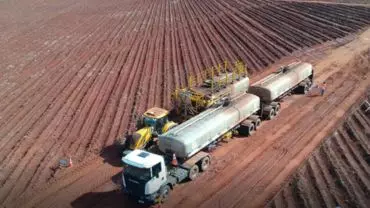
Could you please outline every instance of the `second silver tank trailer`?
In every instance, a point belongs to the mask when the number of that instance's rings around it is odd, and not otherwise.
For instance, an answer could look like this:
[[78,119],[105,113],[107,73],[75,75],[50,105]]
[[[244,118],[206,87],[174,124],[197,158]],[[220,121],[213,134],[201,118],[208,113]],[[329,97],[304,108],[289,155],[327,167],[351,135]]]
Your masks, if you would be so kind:
[[[158,146],[157,150],[153,149],[149,152],[141,150],[136,150],[121,159],[125,165],[122,181],[126,192],[137,198],[139,202],[163,202],[167,197],[169,192],[176,184],[181,182],[188,178],[191,180],[195,179],[200,171],[205,171],[209,166],[211,158],[208,152],[204,151],[206,147],[222,139],[225,134],[236,129],[240,132],[245,131],[248,135],[261,123],[260,115],[267,119],[271,119],[279,110],[279,105],[278,100],[291,91],[295,89],[305,93],[313,81],[313,69],[311,64],[305,63],[295,63],[281,69],[249,87],[248,93],[245,93],[225,104],[215,108],[210,108],[158,137]],[[171,158],[177,160],[178,157],[178,164],[173,164]]]
[[260,98],[256,95],[245,93],[245,94],[231,101],[231,103],[226,107],[221,107],[213,109],[209,109],[163,134],[158,137],[159,142],[158,145],[159,149],[163,152],[172,155],[174,152],[178,158],[185,159],[189,158],[215,141],[221,138],[221,136],[230,131],[239,127],[239,124],[249,118],[250,122],[254,123],[256,118],[257,124],[258,126],[260,122],[257,116],[253,116],[260,110]]
[[265,119],[270,119],[274,117],[279,112],[280,108],[279,100],[286,95],[294,90],[302,93],[306,94],[313,82],[313,68],[311,64],[302,62],[296,62],[282,68],[250,86],[248,92],[257,95],[261,100],[261,110],[260,115]]

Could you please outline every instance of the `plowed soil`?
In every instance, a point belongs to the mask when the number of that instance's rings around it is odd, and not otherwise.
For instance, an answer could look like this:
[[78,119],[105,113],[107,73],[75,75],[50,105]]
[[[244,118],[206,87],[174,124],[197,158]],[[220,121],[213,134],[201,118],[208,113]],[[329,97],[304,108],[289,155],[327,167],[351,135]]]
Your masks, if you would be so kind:
[[[341,207],[368,207],[370,203],[370,170],[369,166],[370,162],[370,109],[365,113],[365,108],[361,108],[361,104],[354,107],[351,114],[345,120],[325,141],[317,150],[315,150],[305,163],[275,197],[268,207]],[[370,95],[366,100],[370,101]]]
[[340,4],[355,5],[355,4],[359,5],[363,5],[370,6],[370,2],[367,0],[278,0],[281,1],[285,1],[290,2],[294,1],[299,2],[318,3],[328,4],[329,3],[336,4]]
[[[195,181],[179,185],[171,194],[171,199],[162,206],[167,207],[259,207],[265,205],[279,190],[281,186],[308,156],[335,127],[339,122],[343,121],[346,111],[358,100],[363,96],[370,81],[369,59],[370,55],[370,30],[367,31],[350,43],[336,49],[330,50],[313,58],[311,53],[301,59],[315,62],[316,82],[328,81],[328,88],[324,96],[312,97],[297,95],[287,97],[283,103],[281,112],[275,120],[264,122],[259,130],[252,137],[244,138],[236,138],[228,143],[224,143],[212,153],[213,161],[209,171],[203,174]],[[119,190],[121,168],[115,159],[103,162],[101,157],[91,161],[87,161],[82,165],[68,169],[59,173],[53,182],[40,188],[31,191],[27,191],[17,198],[17,202],[13,204],[9,202],[8,206],[22,207],[141,207],[121,194]],[[111,148],[108,152],[114,152]],[[287,58],[286,62],[292,61]]]
[[[268,67],[284,57],[293,57],[308,54],[319,57],[321,53],[313,53],[312,48],[323,46],[329,42],[340,45],[370,24],[370,8],[362,6],[329,5],[310,3],[231,0],[225,1],[207,0],[203,1],[189,0],[160,0],[156,1],[118,0],[99,1],[95,0],[65,1],[49,0],[43,1],[29,0],[9,1],[0,1],[0,185],[0,203],[6,206],[12,206],[14,202],[18,202],[21,195],[26,199],[40,190],[44,195],[35,196],[31,204],[54,206],[62,202],[66,203],[91,190],[101,190],[100,186],[108,181],[121,167],[111,167],[112,160],[102,166],[99,154],[103,149],[108,159],[110,145],[125,133],[134,129],[135,122],[134,117],[152,106],[171,108],[170,94],[175,88],[185,86],[189,75],[195,76],[198,84],[203,80],[202,69],[222,62],[240,60],[247,64],[250,72],[256,78],[265,74]],[[169,204],[179,203],[184,200],[191,205],[199,204],[200,197],[188,201],[192,186],[177,192]],[[318,78],[323,80],[340,69],[330,66],[318,66]],[[225,153],[233,149],[233,145],[227,145],[215,154],[216,162],[221,158],[232,161],[234,156]],[[75,166],[67,170],[57,170],[59,159],[71,158]],[[339,97],[349,95],[354,83],[362,86],[362,82],[352,81],[341,88],[344,92],[336,92]],[[194,184],[205,185],[201,181],[216,174],[212,171]],[[314,105],[321,102],[303,98],[299,103],[310,102]],[[203,192],[205,197],[209,197],[215,190]],[[278,125],[271,121],[270,128],[279,129]],[[214,188],[219,189],[224,183],[214,183]],[[245,148],[236,148],[235,152],[244,152]],[[230,168],[236,163],[225,162]],[[347,79],[345,74],[340,76],[340,80]],[[309,108],[299,113],[302,117]],[[225,183],[232,178],[225,177]],[[347,74],[352,70],[343,69]]]

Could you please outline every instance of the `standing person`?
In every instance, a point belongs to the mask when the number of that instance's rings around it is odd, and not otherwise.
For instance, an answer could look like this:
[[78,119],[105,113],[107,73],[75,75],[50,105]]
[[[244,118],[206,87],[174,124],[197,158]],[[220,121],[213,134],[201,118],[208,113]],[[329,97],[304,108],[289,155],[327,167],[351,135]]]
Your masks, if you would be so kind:
[[321,93],[321,96],[323,96],[325,92],[326,88],[326,82],[323,82],[323,83],[320,90],[321,91],[320,95]]

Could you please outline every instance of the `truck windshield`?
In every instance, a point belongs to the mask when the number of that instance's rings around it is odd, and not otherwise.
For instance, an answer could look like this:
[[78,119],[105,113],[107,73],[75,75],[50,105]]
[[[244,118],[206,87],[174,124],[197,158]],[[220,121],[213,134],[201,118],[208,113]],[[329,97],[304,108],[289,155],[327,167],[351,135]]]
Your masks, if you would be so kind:
[[142,180],[147,181],[151,179],[151,174],[150,169],[146,168],[140,168],[129,165],[127,165],[124,170],[124,174],[126,174],[133,178],[138,180]]

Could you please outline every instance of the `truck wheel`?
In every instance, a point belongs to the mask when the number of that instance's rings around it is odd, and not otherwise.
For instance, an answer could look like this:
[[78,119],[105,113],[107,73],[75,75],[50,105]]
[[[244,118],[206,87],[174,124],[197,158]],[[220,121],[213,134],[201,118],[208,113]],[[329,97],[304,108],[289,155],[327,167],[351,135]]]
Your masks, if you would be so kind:
[[199,169],[198,165],[195,164],[189,171],[189,175],[188,176],[190,180],[195,180],[199,174]]
[[259,116],[253,115],[247,118],[249,119],[247,120],[251,120],[255,127],[255,130],[260,126],[261,120]]
[[161,196],[160,201],[162,203],[163,203],[167,200],[170,192],[170,187],[167,185],[163,186],[160,188],[160,198]]
[[276,105],[275,110],[275,114],[274,112],[275,116],[279,113],[280,109],[280,105],[278,105],[280,104]]
[[296,87],[294,91],[296,92],[294,93],[301,94],[306,94],[305,91],[309,89],[308,84],[306,81],[302,81],[302,83],[301,81],[297,87]]
[[251,136],[255,131],[255,125],[252,123],[251,127],[250,125],[248,136]]
[[257,119],[254,121],[255,129],[256,130],[257,130],[261,123],[261,119],[257,118],[259,119]]
[[251,136],[253,133],[255,129],[255,127],[252,121],[248,119],[242,122],[240,128],[239,126],[239,130],[238,130],[241,135],[246,136]]
[[280,109],[280,103],[276,102],[272,102],[271,105],[273,108],[275,112],[274,113],[275,116],[279,113]]
[[210,157],[207,156],[205,157],[201,160],[201,164],[200,167],[201,171],[206,171],[208,168],[210,164]]
[[307,94],[309,90],[309,86],[307,85],[306,84],[303,88],[303,94]]
[[274,118],[275,114],[275,113],[274,109],[271,109],[268,114],[267,116],[267,120],[272,120]]
[[311,79],[308,78],[306,81],[308,87],[311,87],[312,85],[312,83]]

